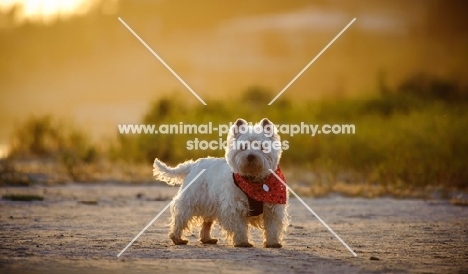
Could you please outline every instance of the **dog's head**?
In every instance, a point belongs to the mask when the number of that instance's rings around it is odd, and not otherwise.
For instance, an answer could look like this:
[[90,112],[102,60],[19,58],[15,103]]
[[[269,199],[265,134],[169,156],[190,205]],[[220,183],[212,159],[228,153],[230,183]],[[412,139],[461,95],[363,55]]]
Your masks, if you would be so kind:
[[260,181],[271,173],[269,169],[275,170],[277,168],[282,151],[280,138],[273,123],[264,117],[260,122],[253,126],[249,126],[247,122],[242,119],[238,119],[230,129],[227,140],[226,155],[226,159],[232,170],[236,173],[253,181]]

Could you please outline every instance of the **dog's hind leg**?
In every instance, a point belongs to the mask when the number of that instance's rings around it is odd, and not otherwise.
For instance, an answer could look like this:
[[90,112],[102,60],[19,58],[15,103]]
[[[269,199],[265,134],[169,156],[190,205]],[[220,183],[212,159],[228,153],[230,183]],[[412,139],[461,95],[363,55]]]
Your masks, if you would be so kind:
[[204,244],[216,244],[218,241],[218,239],[211,238],[211,230],[213,222],[212,221],[204,220],[200,232],[200,241]]
[[192,216],[192,212],[182,205],[182,201],[180,200],[174,202],[171,206],[171,227],[170,231],[169,236],[175,245],[186,245],[188,242],[188,240],[182,238],[182,234],[184,230],[188,228],[188,223]]

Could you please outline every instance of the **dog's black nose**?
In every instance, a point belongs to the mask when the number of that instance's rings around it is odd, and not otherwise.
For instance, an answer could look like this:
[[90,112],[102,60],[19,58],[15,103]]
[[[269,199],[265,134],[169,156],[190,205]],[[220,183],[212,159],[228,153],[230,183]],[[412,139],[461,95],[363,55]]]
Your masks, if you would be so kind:
[[255,159],[255,155],[251,154],[250,153],[247,157],[247,160],[250,162],[254,160]]

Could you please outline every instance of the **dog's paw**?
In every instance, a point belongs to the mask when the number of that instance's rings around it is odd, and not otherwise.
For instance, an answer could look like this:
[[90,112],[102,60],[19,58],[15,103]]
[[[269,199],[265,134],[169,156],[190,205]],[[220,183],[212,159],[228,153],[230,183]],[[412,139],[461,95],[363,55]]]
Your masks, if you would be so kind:
[[264,243],[264,247],[267,248],[282,248],[282,245],[278,243],[274,244],[270,244]]
[[173,240],[173,243],[176,245],[187,245],[188,241],[189,240]]
[[172,235],[170,235],[170,239],[172,240],[175,245],[187,245],[188,241],[189,240],[184,240],[180,238],[177,238]]
[[252,247],[254,246],[250,243],[247,242],[245,243],[234,244],[234,247]]
[[219,239],[210,239],[208,240],[204,240],[206,241],[199,240],[204,244],[217,244],[218,240]]

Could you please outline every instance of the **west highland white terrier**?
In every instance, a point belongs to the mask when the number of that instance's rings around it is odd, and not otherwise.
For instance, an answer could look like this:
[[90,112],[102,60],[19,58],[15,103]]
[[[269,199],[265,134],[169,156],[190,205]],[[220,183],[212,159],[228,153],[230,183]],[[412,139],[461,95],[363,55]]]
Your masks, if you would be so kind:
[[[289,217],[287,213],[288,195],[286,186],[271,173],[270,169],[274,171],[281,179],[285,181],[278,164],[282,153],[280,138],[273,123],[266,119],[251,127],[244,119],[238,119],[230,129],[227,139],[225,158],[203,158],[196,161],[191,160],[181,164],[174,168],[170,168],[156,158],[153,171],[156,179],[166,182],[171,185],[182,184],[170,208],[171,212],[171,226],[169,236],[175,245],[186,245],[189,241],[181,237],[185,229],[190,231],[194,225],[201,225],[200,236],[200,241],[205,244],[216,244],[218,240],[211,237],[211,230],[213,223],[217,223],[225,233],[226,238],[236,247],[252,247],[249,230],[249,225],[258,228],[263,229],[264,247],[273,248],[281,248],[283,237],[289,222]],[[203,169],[206,169],[182,194],[181,190],[189,184]]]

